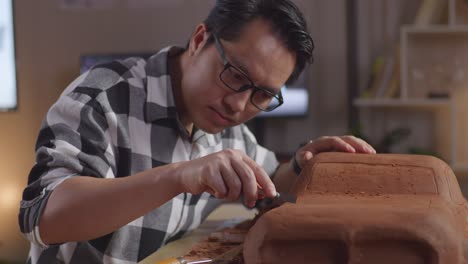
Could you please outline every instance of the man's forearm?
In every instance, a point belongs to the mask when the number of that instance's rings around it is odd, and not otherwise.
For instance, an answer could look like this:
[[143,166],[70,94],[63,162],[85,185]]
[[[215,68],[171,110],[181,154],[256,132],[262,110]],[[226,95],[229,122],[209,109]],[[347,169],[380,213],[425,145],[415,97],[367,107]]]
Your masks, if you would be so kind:
[[282,163],[276,171],[275,176],[274,174],[273,181],[274,183],[278,192],[289,192],[297,178],[297,176],[293,170],[291,164],[291,162],[285,162],[287,163]]
[[102,179],[82,176],[70,178],[58,186],[53,192],[40,219],[39,228],[43,243],[50,244],[71,241],[79,241],[88,240],[102,236],[115,230],[165,203],[183,191],[173,174],[174,168],[178,164],[172,164],[139,173],[129,177],[113,179]]

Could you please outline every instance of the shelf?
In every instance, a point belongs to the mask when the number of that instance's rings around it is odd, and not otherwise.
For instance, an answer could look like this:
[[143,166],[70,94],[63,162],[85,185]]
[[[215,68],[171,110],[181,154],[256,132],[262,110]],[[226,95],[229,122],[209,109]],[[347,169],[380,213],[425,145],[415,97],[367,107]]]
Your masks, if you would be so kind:
[[429,93],[449,94],[454,95],[459,89],[465,89],[467,80],[466,73],[468,70],[468,26],[454,26],[450,27],[439,25],[437,26],[424,27],[416,26],[406,26],[401,29],[401,95],[405,98],[426,98]]
[[436,99],[384,99],[386,98],[367,99],[359,98],[354,100],[354,105],[358,107],[438,107],[449,106],[451,102],[450,98]]
[[426,26],[428,25],[423,26],[417,25],[406,25],[402,27],[402,33],[405,34],[422,34],[435,33],[446,34],[455,33],[455,34],[468,32],[468,25],[454,25],[450,26],[444,25],[434,25]]
[[[445,160],[450,161],[450,165],[458,177],[462,178],[468,191],[468,146],[465,137],[468,133],[468,0],[448,0],[448,24],[417,23],[413,25],[403,26],[400,31],[399,59],[400,67],[394,67],[394,71],[399,69],[399,98],[391,98],[382,96],[375,98],[355,98],[352,104],[360,110],[364,126],[368,130],[367,134],[377,137],[394,127],[405,126],[411,127],[414,131],[418,131],[410,144],[420,144],[429,147],[439,154]],[[428,21],[434,18],[436,11],[429,8],[424,19]],[[429,98],[433,94],[446,95],[448,98]],[[383,91],[392,90],[387,87],[394,87],[385,84]],[[385,80],[393,78],[395,74],[388,74]],[[424,1],[431,5],[437,1]],[[380,75],[388,73],[380,69]],[[431,123],[435,124],[432,128],[428,127]],[[383,94],[375,92],[371,94]]]

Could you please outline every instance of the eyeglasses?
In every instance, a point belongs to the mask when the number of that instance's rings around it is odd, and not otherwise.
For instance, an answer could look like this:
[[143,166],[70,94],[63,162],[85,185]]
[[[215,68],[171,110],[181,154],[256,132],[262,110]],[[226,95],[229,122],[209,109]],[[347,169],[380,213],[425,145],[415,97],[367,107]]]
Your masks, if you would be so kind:
[[219,76],[220,80],[229,88],[234,91],[240,93],[252,88],[253,91],[250,97],[250,102],[257,108],[263,111],[268,112],[272,111],[278,107],[283,104],[283,99],[281,91],[277,94],[274,93],[264,88],[259,87],[255,85],[245,73],[235,66],[228,61],[226,57],[220,41],[218,37],[214,34],[215,45],[223,61],[224,67],[222,71]]

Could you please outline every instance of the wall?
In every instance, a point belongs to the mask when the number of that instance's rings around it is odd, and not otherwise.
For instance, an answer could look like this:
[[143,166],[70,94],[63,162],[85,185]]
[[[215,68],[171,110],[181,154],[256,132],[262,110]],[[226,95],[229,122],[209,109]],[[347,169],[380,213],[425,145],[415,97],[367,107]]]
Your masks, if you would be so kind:
[[309,115],[304,118],[266,120],[267,131],[265,135],[265,145],[278,152],[285,153],[292,153],[302,143],[320,136],[329,135],[339,135],[348,134],[347,121],[348,112],[347,99],[347,56],[346,21],[346,8],[344,0],[310,1],[303,0],[299,3],[308,20],[308,25],[315,44],[314,61],[308,71],[308,80],[310,95]]
[[[172,0],[159,1],[164,8],[130,9],[126,8],[127,1],[115,0],[112,9],[86,9],[66,10],[60,9],[59,0],[15,0],[16,45],[17,45],[19,108],[16,112],[0,113],[0,216],[0,259],[24,260],[28,250],[28,244],[19,233],[17,222],[18,205],[21,197],[21,193],[27,181],[27,176],[34,161],[33,151],[36,138],[42,119],[50,105],[54,102],[66,85],[76,77],[79,70],[79,54],[99,53],[152,51],[173,43],[184,45],[195,25],[205,17],[213,1],[207,0],[178,0],[184,5],[170,4]],[[326,134],[342,134],[346,132],[346,65],[345,8],[343,0],[302,0],[298,1],[308,20],[310,28],[316,44],[315,63],[308,73],[308,77],[311,90],[311,111],[309,117],[295,120],[281,120],[267,121],[266,144],[274,150],[282,152],[291,152],[303,140]]]
[[[394,54],[395,49],[400,42],[400,29],[402,25],[413,24],[416,14],[421,3],[421,0],[408,1],[404,0],[357,0],[358,24],[358,54],[359,90],[362,91],[366,89],[370,78],[372,65],[377,57],[385,55],[387,53]],[[376,108],[372,107],[370,108],[360,108],[361,125],[365,135],[369,137],[370,141],[375,143],[381,141],[386,133],[394,129],[401,128],[409,128],[411,132],[410,136],[398,144],[394,145],[392,151],[400,153],[407,153],[409,147],[419,147],[424,148],[433,144],[434,139],[433,122],[434,117],[432,112],[425,109],[421,111],[409,111],[409,109],[400,109]]]
[[402,0],[357,0],[358,26],[358,36],[359,72],[359,87],[362,91],[367,84],[370,74],[372,65],[376,57],[380,55],[387,50],[392,51],[396,44],[399,43],[400,32],[400,26],[406,24],[412,24],[416,13],[422,0],[414,0],[410,1]]

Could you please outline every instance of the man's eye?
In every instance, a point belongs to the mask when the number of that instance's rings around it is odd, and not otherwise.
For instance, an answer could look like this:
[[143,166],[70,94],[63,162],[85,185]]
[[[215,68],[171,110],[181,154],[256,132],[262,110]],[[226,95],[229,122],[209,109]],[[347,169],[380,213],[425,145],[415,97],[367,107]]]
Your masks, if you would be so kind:
[[245,78],[242,74],[235,70],[231,68],[230,67],[229,72],[232,78],[238,81],[242,81],[246,79]]
[[246,78],[242,77],[244,76],[238,73],[234,73],[233,77],[237,80],[240,81],[244,80]]
[[273,95],[265,91],[260,91],[261,97],[265,99],[269,99],[273,98]]

